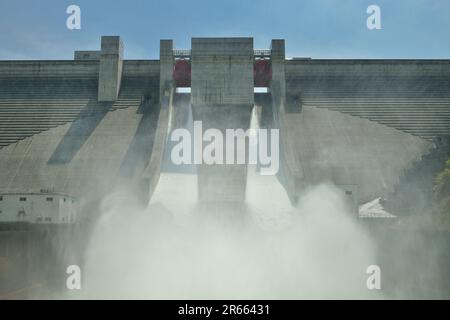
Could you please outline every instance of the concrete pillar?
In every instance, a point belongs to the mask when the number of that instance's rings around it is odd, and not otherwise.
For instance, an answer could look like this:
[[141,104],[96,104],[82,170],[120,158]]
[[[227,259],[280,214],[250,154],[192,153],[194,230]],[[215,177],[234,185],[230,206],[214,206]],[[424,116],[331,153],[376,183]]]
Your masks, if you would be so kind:
[[[247,164],[227,164],[205,164],[197,165],[198,181],[198,188],[199,200],[203,203],[209,203],[213,206],[220,204],[227,205],[239,203],[245,201],[247,174]],[[226,129],[242,129],[245,131],[249,128],[251,117],[252,105],[247,106],[235,105],[212,108],[208,107],[193,107],[193,117],[194,121],[202,121],[202,129],[203,133],[209,129],[218,129],[225,140],[226,134]],[[237,152],[242,152],[242,150],[237,150],[237,138],[235,138],[234,149],[235,158],[237,161]],[[224,140],[223,149],[223,156],[225,161],[228,150],[225,149],[226,144]],[[209,145],[209,143],[203,143],[203,151],[206,145]],[[248,147],[248,139],[244,139]],[[246,155],[248,158],[248,149]]]
[[[279,86],[279,91],[281,102],[284,107],[284,111],[287,113],[297,113],[301,112],[301,92],[291,92],[287,87],[285,76],[285,43],[284,39],[273,39],[271,43],[271,50],[272,72],[272,85]],[[278,91],[274,87],[272,91]]]
[[[253,56],[253,38],[192,38],[191,59],[192,63],[191,100],[194,121],[202,121],[203,131],[212,128],[220,130],[224,138],[226,129],[240,129],[247,130],[250,124],[251,112],[254,103]],[[247,174],[247,164],[217,164],[211,165],[203,164],[197,166],[199,194],[200,201],[208,208],[224,207],[226,211],[233,211],[238,203],[242,203],[245,199],[245,194]],[[226,157],[226,149],[223,156]]]
[[279,95],[281,105],[285,105],[286,92],[285,77],[285,43],[284,39],[273,39],[271,42],[271,59],[272,71],[271,92]]
[[209,105],[207,106],[234,105],[253,105],[254,99],[253,62],[254,61],[253,48],[253,38],[192,38],[192,45],[191,55],[192,63],[192,105],[196,106]]
[[159,101],[162,107],[167,107],[169,102],[171,91],[173,88],[173,69],[174,65],[173,46],[173,40],[160,40],[160,82]]
[[101,41],[100,64],[99,71],[98,94],[98,101],[112,102],[117,100],[121,84],[123,61],[123,44],[119,36],[102,36]]
[[299,191],[302,187],[302,178],[303,176],[301,166],[295,154],[294,142],[296,137],[289,132],[289,129],[284,118],[289,117],[288,113],[299,112],[299,106],[292,103],[293,101],[287,95],[285,73],[285,41],[281,39],[276,39],[271,42],[272,79],[270,88],[272,99],[273,127],[280,129],[280,168],[277,177],[286,190],[292,203],[297,203]]

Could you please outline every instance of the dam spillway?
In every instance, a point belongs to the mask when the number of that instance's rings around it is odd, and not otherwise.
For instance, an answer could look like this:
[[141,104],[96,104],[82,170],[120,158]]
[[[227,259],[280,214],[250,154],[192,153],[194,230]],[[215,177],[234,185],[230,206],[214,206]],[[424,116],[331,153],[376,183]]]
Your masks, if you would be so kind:
[[[74,61],[0,61],[1,98],[1,127],[0,142],[3,155],[2,192],[36,192],[52,190],[79,198],[106,193],[126,157],[126,151],[134,139],[147,134],[150,140],[149,147],[161,152],[167,136],[162,127],[174,127],[169,122],[178,85],[174,78],[178,60],[185,60],[190,67],[186,79],[191,91],[189,98],[194,120],[203,120],[207,129],[210,121],[227,116],[228,120],[221,121],[220,127],[247,129],[255,98],[264,101],[260,115],[263,124],[280,130],[281,165],[279,177],[293,201],[304,187],[325,180],[354,189],[357,203],[390,193],[405,169],[432,150],[436,140],[447,140],[450,98],[448,94],[450,64],[448,60],[327,60],[299,59],[285,60],[283,40],[273,40],[268,50],[254,50],[252,38],[193,38],[191,50],[176,50],[170,40],[161,40],[160,60],[123,60],[123,43],[118,37],[103,37],[101,51],[76,51]],[[158,175],[162,156],[150,150],[141,153],[137,148],[133,156],[142,158],[133,178],[153,188]],[[254,83],[261,82],[256,62],[265,59],[270,67],[267,94],[253,93]],[[244,199],[245,181],[235,184],[236,197]],[[144,117],[149,124],[149,130],[136,130]],[[41,165],[39,172],[26,168],[31,163]],[[94,183],[93,189],[74,187]],[[37,147],[44,156],[36,156],[32,150]],[[221,169],[212,167],[199,167],[199,171]],[[114,72],[120,80],[108,82]],[[108,162],[101,158],[100,153],[108,154]],[[99,179],[90,179],[93,173],[100,174]],[[216,188],[206,188],[211,192],[222,184],[215,182]],[[168,114],[160,118],[160,111]],[[155,136],[160,140],[153,145]]]
[[[178,170],[170,161],[170,134],[179,127],[192,130],[194,121],[201,121],[204,130],[216,129],[225,137],[227,129],[249,130],[253,113],[261,129],[279,129],[279,170],[273,178],[281,184],[291,204],[296,207],[299,200],[310,188],[325,182],[334,184],[350,200],[356,220],[358,206],[374,199],[402,196],[401,186],[410,183],[411,169],[424,166],[429,174],[414,181],[419,191],[429,186],[438,168],[437,163],[449,155],[450,117],[450,60],[356,60],[286,59],[284,39],[273,39],[267,49],[254,49],[252,38],[192,38],[191,49],[176,49],[172,40],[160,40],[160,60],[127,60],[122,57],[126,46],[118,36],[102,37],[100,51],[75,51],[73,61],[0,61],[0,221],[9,232],[22,224],[57,226],[48,232],[56,237],[43,236],[45,243],[59,240],[62,235],[53,229],[76,223],[91,225],[96,219],[103,200],[113,193],[131,196],[144,208],[149,204],[163,174]],[[237,211],[248,202],[248,164],[202,164],[192,164],[188,171],[197,175],[197,201],[207,213],[220,206]],[[255,87],[263,87],[265,92],[255,92]],[[179,93],[182,88],[190,88],[186,93]],[[407,201],[412,208],[417,205],[412,201]],[[399,215],[404,209],[391,213]],[[1,252],[8,252],[7,244]]]

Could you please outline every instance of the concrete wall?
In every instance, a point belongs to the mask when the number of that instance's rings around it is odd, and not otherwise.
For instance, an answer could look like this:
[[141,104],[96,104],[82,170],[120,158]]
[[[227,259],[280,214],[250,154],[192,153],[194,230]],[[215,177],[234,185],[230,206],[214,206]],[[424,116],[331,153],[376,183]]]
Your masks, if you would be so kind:
[[[73,196],[80,200],[80,211],[91,215],[99,212],[94,209],[87,209],[91,204],[96,203],[109,193],[120,190],[128,192],[139,191],[132,195],[141,200],[141,196],[147,200],[158,180],[162,151],[169,118],[167,111],[160,116],[159,104],[143,105],[140,99],[128,100],[126,108],[86,117],[48,130],[7,146],[0,150],[0,163],[3,170],[0,170],[0,193],[39,193],[41,189],[52,190]],[[124,179],[122,170],[124,167],[132,169]],[[119,99],[113,106],[124,102]],[[147,170],[150,165],[154,170]]]
[[42,77],[47,76],[84,77],[98,77],[99,67],[99,61],[0,61],[0,77]]
[[101,60],[100,59],[101,55],[101,51],[96,50],[94,51],[75,51],[74,54],[74,60],[95,61]]
[[400,176],[426,153],[431,149],[432,143],[404,132],[371,121],[324,109],[312,107],[305,107],[300,114],[293,114],[283,115],[283,125],[282,129],[288,132],[287,138],[295,161],[290,164],[296,170],[301,172],[301,178],[295,190],[287,190],[299,194],[304,188],[324,182],[331,182],[337,185],[352,186],[356,191],[354,197],[359,204],[381,196],[385,196],[392,191]]
[[[135,134],[143,115],[137,112],[139,106],[139,102],[127,108],[106,113],[100,120],[93,131],[80,139],[86,139],[69,161],[64,163],[50,163],[49,161],[57,151],[59,146],[66,139],[70,142],[71,128],[78,127],[84,128],[85,119],[80,119],[35,135],[0,149],[0,163],[4,170],[0,170],[0,192],[31,193],[38,193],[42,189],[48,189],[73,196],[87,202],[101,196],[115,187],[113,183]],[[76,148],[75,144],[70,144],[69,147]]]
[[[58,76],[71,77],[93,77],[97,78],[99,74],[99,61],[91,60],[65,60],[63,61],[0,61],[0,77],[47,77],[51,76],[54,77]],[[123,60],[123,76],[136,76],[159,77],[160,64],[159,60]]]
[[123,60],[123,77],[130,76],[155,77],[160,77],[160,60]]
[[253,83],[253,38],[192,38],[192,47],[191,51],[192,67],[191,101],[194,106],[208,105],[253,104]]
[[409,77],[416,76],[450,76],[450,60],[360,60],[356,59],[348,60],[330,60],[313,59],[309,60],[286,60],[286,79],[310,75],[319,76],[349,76],[354,75],[377,76],[405,76]]

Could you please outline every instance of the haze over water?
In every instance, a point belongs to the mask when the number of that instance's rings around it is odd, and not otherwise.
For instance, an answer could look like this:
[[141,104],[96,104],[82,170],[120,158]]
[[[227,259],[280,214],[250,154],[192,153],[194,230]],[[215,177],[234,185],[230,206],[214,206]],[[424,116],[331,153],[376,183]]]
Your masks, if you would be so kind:
[[374,263],[374,249],[368,237],[346,211],[345,203],[333,186],[322,185],[312,189],[304,195],[298,208],[291,207],[282,187],[274,177],[260,176],[249,167],[248,194],[248,216],[240,223],[225,223],[210,218],[206,223],[196,212],[196,175],[163,174],[149,207],[141,210],[113,195],[104,201],[104,211],[95,229],[86,257],[83,296],[102,298],[217,299],[221,298],[236,299],[355,298],[378,298],[382,296],[366,288],[366,267]]

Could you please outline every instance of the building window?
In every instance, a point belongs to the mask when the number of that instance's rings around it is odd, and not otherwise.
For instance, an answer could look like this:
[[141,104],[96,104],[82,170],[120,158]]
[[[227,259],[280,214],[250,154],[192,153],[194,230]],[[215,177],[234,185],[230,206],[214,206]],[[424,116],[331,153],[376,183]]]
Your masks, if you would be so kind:
[[345,191],[346,195],[352,195],[352,191],[347,191],[349,190]]
[[66,198],[62,199],[65,201],[63,202],[66,202]]
[[46,201],[51,202],[53,201],[53,197],[48,197],[47,196]]
[[46,222],[50,222],[53,220],[49,217],[46,217],[45,220]]
[[25,197],[20,197],[20,199],[19,200],[23,202],[27,201],[27,198]]
[[42,222],[42,217],[37,217],[36,221],[38,222]]
[[0,201],[3,201],[3,196],[0,196]]

